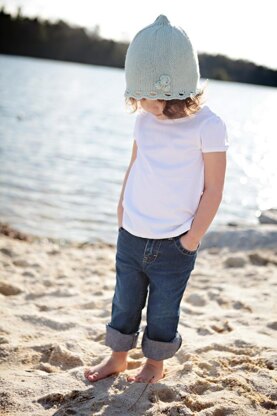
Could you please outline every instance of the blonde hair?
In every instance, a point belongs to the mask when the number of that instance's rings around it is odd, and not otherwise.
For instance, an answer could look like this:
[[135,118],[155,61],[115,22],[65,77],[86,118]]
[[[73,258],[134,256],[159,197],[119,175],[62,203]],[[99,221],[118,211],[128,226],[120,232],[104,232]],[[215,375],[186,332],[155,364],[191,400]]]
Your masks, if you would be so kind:
[[[167,100],[157,100],[161,102],[165,102],[165,106],[162,112],[164,115],[170,119],[174,119],[189,116],[195,113],[199,110],[201,105],[205,102],[205,85],[198,94],[193,97],[189,97],[181,100],[177,99]],[[126,108],[130,107],[131,109],[130,113],[132,114],[138,110],[139,106],[139,100],[132,97],[125,98]]]

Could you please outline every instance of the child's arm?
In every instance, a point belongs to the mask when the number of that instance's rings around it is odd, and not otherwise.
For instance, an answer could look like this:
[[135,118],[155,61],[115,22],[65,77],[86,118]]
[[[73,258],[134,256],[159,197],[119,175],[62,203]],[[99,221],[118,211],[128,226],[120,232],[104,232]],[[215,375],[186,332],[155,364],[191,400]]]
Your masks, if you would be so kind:
[[137,154],[137,145],[135,140],[134,139],[133,145],[131,159],[127,170],[125,176],[123,183],[119,201],[118,204],[117,210],[118,222],[118,227],[122,226],[123,211],[123,207],[122,204],[124,192],[129,173],[136,158]]
[[225,176],[226,168],[226,152],[208,152],[206,153],[202,153],[204,161],[204,191],[200,200],[191,228],[188,233],[181,237],[183,245],[189,250],[195,250],[214,218],[218,209],[222,199]]

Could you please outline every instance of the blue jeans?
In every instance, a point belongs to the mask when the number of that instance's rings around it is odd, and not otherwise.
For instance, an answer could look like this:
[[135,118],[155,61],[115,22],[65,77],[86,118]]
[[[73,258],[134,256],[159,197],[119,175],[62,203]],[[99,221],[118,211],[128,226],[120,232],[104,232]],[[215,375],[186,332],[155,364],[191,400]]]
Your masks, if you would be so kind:
[[145,357],[157,360],[163,360],[172,357],[181,346],[182,338],[177,330],[180,314],[180,304],[189,278],[194,267],[200,243],[195,251],[190,251],[183,247],[180,241],[180,237],[188,232],[188,231],[176,237],[161,239],[148,239],[135,236],[121,226],[118,231],[116,258],[116,284],[112,304],[112,314],[110,322],[106,326],[106,332],[105,345],[109,346],[113,351],[127,351],[136,347],[140,330],[141,314],[146,302],[147,295],[149,290],[147,309],[147,324],[144,331],[142,341],[142,350]]

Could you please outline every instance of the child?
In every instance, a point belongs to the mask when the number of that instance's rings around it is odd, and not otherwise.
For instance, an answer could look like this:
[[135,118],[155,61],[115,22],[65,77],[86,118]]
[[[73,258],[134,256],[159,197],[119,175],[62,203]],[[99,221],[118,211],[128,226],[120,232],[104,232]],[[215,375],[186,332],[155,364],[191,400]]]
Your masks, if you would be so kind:
[[164,377],[163,360],[173,357],[182,345],[182,337],[177,330],[180,314],[180,304],[189,278],[194,266],[202,238],[214,218],[222,198],[226,165],[226,151],[229,146],[225,123],[206,105],[200,106],[203,92],[199,86],[199,68],[197,56],[187,35],[182,28],[171,25],[166,16],[160,14],[155,22],[138,32],[128,48],[125,65],[127,87],[125,93],[126,100],[136,109],[141,108],[135,122],[133,150],[130,164],[126,173],[118,206],[118,234],[116,258],[116,285],[113,299],[111,320],[106,326],[105,344],[112,349],[112,354],[97,365],[85,371],[86,378],[90,381],[96,381],[112,374],[126,370],[128,351],[136,347],[140,330],[141,315],[149,291],[147,307],[147,325],[143,333],[142,348],[146,361],[134,377],[128,377],[128,381],[155,383]]

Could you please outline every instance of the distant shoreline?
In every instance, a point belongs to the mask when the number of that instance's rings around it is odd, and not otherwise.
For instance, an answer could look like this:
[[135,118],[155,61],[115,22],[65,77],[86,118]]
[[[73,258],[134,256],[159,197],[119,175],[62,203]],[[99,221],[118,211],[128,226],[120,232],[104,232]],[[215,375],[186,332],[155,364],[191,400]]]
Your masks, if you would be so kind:
[[[0,54],[34,57],[103,66],[124,69],[125,59],[129,43],[100,37],[98,30],[88,32],[84,27],[74,27],[63,21],[53,22],[36,17],[32,18],[22,15],[19,8],[18,14],[14,16],[6,12],[4,6],[0,11]],[[245,59],[233,59],[221,54],[198,53],[201,78],[275,87],[277,86],[277,71],[273,69],[251,62]]]

